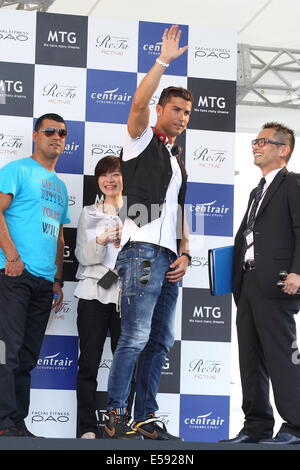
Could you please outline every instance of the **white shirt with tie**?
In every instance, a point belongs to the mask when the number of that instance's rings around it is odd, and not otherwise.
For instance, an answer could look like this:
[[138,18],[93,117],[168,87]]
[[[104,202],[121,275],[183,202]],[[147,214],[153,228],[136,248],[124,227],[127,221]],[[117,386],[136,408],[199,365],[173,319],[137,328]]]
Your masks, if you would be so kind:
[[[256,215],[262,203],[262,202],[269,187],[277,174],[283,168],[278,168],[268,173],[265,177],[266,182],[264,185],[262,195],[257,208]],[[244,258],[245,263],[247,261],[254,260],[254,243],[252,243],[252,244],[247,250],[245,254],[245,260]],[[248,215],[250,214],[252,205],[254,201],[254,199],[249,209]]]

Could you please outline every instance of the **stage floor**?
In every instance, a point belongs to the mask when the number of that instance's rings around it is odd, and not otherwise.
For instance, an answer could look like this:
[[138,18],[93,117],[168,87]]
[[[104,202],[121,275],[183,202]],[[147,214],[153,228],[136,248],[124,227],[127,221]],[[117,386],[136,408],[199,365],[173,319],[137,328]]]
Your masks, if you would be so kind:
[[[131,452],[133,457],[140,454],[146,457],[149,453],[149,458],[153,455],[171,455],[172,451],[177,454],[197,456],[198,451],[228,451],[237,450],[241,451],[260,450],[268,451],[281,450],[300,450],[300,445],[284,445],[250,444],[237,444],[200,442],[192,442],[156,441],[142,440],[136,441],[100,439],[93,440],[81,439],[47,438],[0,437],[0,451],[5,450],[59,450],[74,451],[78,450],[82,451],[87,450],[100,451],[104,451],[106,455],[116,458],[116,455],[126,455]],[[153,461],[148,463],[158,464],[164,462],[157,462],[153,456]]]

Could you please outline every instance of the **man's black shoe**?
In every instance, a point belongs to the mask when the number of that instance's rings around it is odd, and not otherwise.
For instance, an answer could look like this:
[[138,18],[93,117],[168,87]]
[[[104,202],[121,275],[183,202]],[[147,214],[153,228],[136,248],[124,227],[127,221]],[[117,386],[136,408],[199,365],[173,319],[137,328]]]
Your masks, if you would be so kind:
[[262,444],[272,444],[291,445],[289,444],[295,445],[300,444],[300,438],[296,436],[289,433],[283,432],[278,432],[278,434],[272,439],[268,439],[260,440],[259,443]]
[[255,443],[262,442],[257,439],[252,438],[245,434],[241,433],[239,433],[235,438],[224,440],[219,441],[219,442],[224,443],[230,443],[234,444],[241,443]]

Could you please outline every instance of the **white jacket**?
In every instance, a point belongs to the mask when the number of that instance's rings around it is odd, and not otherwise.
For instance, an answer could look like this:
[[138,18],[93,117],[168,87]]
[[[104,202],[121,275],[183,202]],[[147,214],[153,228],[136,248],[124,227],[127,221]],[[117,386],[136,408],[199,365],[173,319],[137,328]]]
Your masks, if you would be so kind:
[[96,299],[105,304],[110,303],[118,304],[120,288],[120,281],[115,282],[109,289],[104,289],[97,284],[98,280],[107,272],[109,268],[103,264],[108,255],[108,249],[110,252],[110,259],[116,259],[119,250],[112,244],[108,247],[96,243],[96,236],[101,234],[96,232],[96,228],[97,222],[108,221],[113,217],[107,214],[103,214],[102,207],[95,204],[90,206],[85,206],[80,214],[77,232],[75,255],[79,263],[76,277],[79,281],[73,295],[79,298],[88,299],[86,300]]

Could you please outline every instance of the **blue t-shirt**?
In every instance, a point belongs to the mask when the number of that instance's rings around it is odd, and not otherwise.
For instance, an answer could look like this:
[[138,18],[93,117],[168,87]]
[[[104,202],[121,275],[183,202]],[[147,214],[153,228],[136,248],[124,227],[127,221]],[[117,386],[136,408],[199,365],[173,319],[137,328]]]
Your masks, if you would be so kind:
[[[4,215],[10,235],[27,270],[34,275],[53,281],[57,268],[55,263],[57,248],[57,242],[60,225],[70,222],[68,207],[68,194],[64,182],[60,180],[55,172],[49,171],[32,158],[25,158],[11,162],[0,169],[0,192],[13,195],[12,202],[5,212]],[[0,247],[0,267],[4,268],[6,263],[4,251]]]

